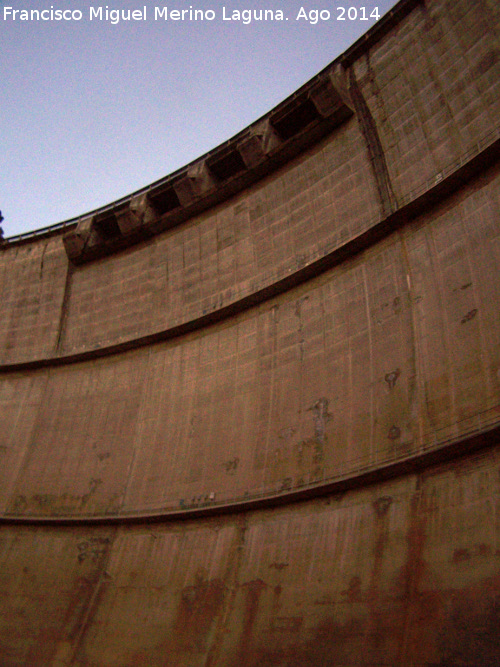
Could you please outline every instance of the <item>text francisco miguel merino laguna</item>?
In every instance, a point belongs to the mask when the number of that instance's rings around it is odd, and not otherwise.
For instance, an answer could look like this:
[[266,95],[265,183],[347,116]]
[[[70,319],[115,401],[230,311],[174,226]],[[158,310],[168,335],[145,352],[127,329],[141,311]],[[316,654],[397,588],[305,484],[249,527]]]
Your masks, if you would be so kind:
[[[146,21],[149,17],[154,20],[195,22],[196,21],[213,21],[217,19],[225,21],[239,21],[244,24],[248,24],[254,21],[285,21],[289,20],[282,10],[260,9],[233,9],[225,6],[216,9],[197,9],[190,6],[186,9],[176,9],[165,6],[144,7],[135,9],[114,9],[107,6],[92,6],[82,9],[60,9],[52,5],[48,8],[42,9],[20,9],[9,6],[3,6],[2,17],[4,21],[50,21],[50,22],[87,20],[92,21],[107,21],[112,24],[116,24],[122,21]],[[304,20],[312,24],[332,19],[346,20],[342,17],[334,15],[335,7],[332,12],[326,9],[319,10],[315,9],[306,11],[303,6],[290,18],[297,21]],[[362,20],[368,20],[368,17],[378,19],[378,7],[376,17],[373,11],[370,15],[368,8],[362,7]]]
[[148,21],[148,15],[155,20],[186,21],[214,21],[217,17],[223,20],[238,20],[245,23],[249,23],[253,20],[286,20],[281,10],[232,10],[225,7],[219,8],[217,12],[213,9],[196,9],[191,6],[187,9],[171,9],[166,6],[160,7],[150,7],[144,6],[139,9],[113,9],[107,6],[91,6],[82,10],[59,9],[53,6],[47,9],[35,10],[17,9],[6,5],[3,9],[3,20],[28,21],[76,21],[87,20],[107,21],[114,24],[124,21]]

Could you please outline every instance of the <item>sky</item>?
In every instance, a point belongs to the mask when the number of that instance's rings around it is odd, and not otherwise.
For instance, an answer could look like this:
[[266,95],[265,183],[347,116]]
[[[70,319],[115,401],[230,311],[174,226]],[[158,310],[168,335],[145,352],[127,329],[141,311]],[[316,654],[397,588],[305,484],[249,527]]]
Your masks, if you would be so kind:
[[[82,0],[0,0],[0,79],[3,87],[0,108],[0,206],[6,238],[75,218],[137,190],[177,170],[228,139],[262,116],[329,64],[377,21],[369,16],[383,15],[395,4],[395,0],[190,0],[109,0],[106,5]],[[272,9],[275,20],[258,21],[244,11]],[[21,20],[33,10],[46,10],[46,20]],[[203,13],[204,21],[186,12],[183,20],[175,20],[176,13],[191,8]],[[138,19],[123,20],[130,9]],[[323,12],[316,22],[315,10]]]

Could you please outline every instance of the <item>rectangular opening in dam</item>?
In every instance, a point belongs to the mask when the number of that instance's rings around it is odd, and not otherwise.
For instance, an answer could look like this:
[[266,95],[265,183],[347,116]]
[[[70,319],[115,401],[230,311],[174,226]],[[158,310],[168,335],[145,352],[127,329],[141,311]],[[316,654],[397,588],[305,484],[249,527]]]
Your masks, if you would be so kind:
[[239,173],[245,171],[246,167],[240,154],[237,150],[231,150],[221,157],[219,157],[215,160],[213,162],[209,160],[207,162],[211,172],[221,181],[227,180]]
[[181,205],[175,190],[171,187],[164,187],[166,188],[159,189],[150,194],[148,198],[159,215],[163,215],[177,208]]
[[282,138],[286,140],[291,138],[298,134],[314,122],[320,120],[321,117],[315,106],[311,100],[307,99],[298,105],[294,105],[292,109],[280,118],[272,118],[272,124]]
[[104,240],[110,240],[121,236],[121,233],[114,212],[106,212],[96,217],[94,224],[95,229]]

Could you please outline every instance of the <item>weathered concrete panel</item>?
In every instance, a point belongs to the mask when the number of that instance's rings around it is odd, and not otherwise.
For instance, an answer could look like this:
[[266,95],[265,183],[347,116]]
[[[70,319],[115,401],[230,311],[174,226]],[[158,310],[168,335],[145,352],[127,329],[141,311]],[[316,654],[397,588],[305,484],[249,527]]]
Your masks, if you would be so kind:
[[358,59],[353,70],[366,103],[366,112],[370,114],[379,135],[395,195],[400,202],[412,190],[420,187],[425,179],[432,178],[498,126],[500,107],[500,44],[494,31],[500,20],[498,6],[491,3],[471,3],[466,0],[444,2],[423,2],[383,40],[373,47],[367,57]]
[[2,297],[2,306],[0,310],[0,363],[7,363],[17,359],[50,358],[57,352],[67,273],[67,259],[59,237],[27,245],[3,249],[0,253],[0,286]]
[[38,374],[39,381],[46,384],[42,399],[39,403],[36,422],[30,433],[23,462],[19,469],[9,508],[15,513],[38,514],[57,514],[113,512],[119,508],[129,465],[133,455],[134,433],[142,387],[140,367],[133,367],[120,359],[98,364],[92,363],[82,369],[68,368],[60,369],[56,375]]
[[[495,215],[497,180],[493,173],[477,187],[465,190],[442,206],[353,259],[231,321],[171,341],[113,357],[34,373],[25,398],[31,416],[16,439],[15,449],[26,453],[21,466],[16,457],[9,459],[10,497],[7,507],[17,514],[108,514],[123,508],[128,511],[183,507],[299,487],[396,460],[497,421],[499,408],[500,326],[496,295],[500,295],[497,248],[500,229]],[[14,380],[6,376],[6,393]]]
[[1,627],[4,665],[35,664],[121,666],[136,665],[298,665],[407,665],[494,664],[500,655],[497,631],[499,586],[498,569],[498,450],[484,455],[370,488],[271,511],[178,524],[158,524],[110,529],[1,528],[2,604],[11,621]]
[[0,413],[2,417],[2,427],[3,433],[0,448],[0,508],[2,512],[6,510],[7,505],[12,497],[12,492],[19,474],[22,463],[30,444],[31,433],[40,409],[40,404],[46,381],[46,377],[29,377],[17,375],[13,375],[0,381]]
[[[0,246],[0,525],[0,665],[67,667],[288,667],[402,665],[416,667],[486,666],[500,663],[499,598],[500,266],[498,8],[485,1],[405,0],[385,22],[322,74],[342,82],[342,104],[354,110],[319,132],[328,113],[315,83],[273,111],[257,126],[230,141],[225,151],[199,158],[205,169],[190,176],[192,201],[174,187],[98,213],[85,226],[86,242],[110,246],[77,266],[67,260],[83,254],[59,228]],[[216,197],[214,173],[233,179],[231,169],[260,168],[261,160],[278,160],[259,178]],[[213,202],[168,225],[171,212],[214,194]],[[285,124],[299,108],[309,113],[302,128]],[[114,245],[113,233],[129,235],[129,247]],[[289,162],[275,156],[284,149]]]

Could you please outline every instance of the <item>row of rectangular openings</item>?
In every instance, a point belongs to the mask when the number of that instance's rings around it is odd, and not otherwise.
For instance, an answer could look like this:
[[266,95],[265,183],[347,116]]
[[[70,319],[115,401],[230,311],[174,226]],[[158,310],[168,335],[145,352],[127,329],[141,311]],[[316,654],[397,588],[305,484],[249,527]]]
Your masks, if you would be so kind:
[[[305,99],[301,104],[296,105],[284,116],[278,119],[272,119],[272,124],[282,139],[287,140],[298,134],[321,117],[311,99]],[[214,176],[221,181],[225,181],[246,170],[247,168],[238,150],[231,150],[221,157],[208,161],[207,165]],[[168,213],[181,206],[180,202],[174,188],[170,187],[149,193],[148,198],[155,209],[160,216]],[[120,236],[120,230],[113,212],[103,213],[95,219],[94,224],[96,229],[102,238],[109,240]]]
[[312,123],[321,119],[321,116],[313,103],[310,99],[306,99],[298,105],[294,105],[288,113],[282,117],[277,119],[271,119],[271,123],[283,140],[287,140],[295,136],[308,127]]
[[148,195],[148,198],[154,208],[160,216],[172,211],[181,205],[177,195],[173,187],[167,187],[167,188],[153,192]]
[[[280,119],[272,122],[273,125],[283,139],[287,140],[300,132],[313,122],[322,119],[315,106],[310,99],[306,99],[299,106],[295,106],[289,113]],[[225,181],[246,170],[247,168],[238,149],[228,150],[222,157],[216,156],[206,162],[211,172],[219,181]],[[181,205],[173,186],[169,188],[148,194],[149,199],[159,215],[163,215],[177,208]]]
[[238,174],[246,170],[247,168],[240,154],[237,150],[231,150],[221,157],[216,156],[213,160],[208,160],[207,165],[214,176],[221,181],[225,181]]

